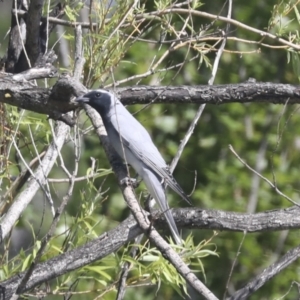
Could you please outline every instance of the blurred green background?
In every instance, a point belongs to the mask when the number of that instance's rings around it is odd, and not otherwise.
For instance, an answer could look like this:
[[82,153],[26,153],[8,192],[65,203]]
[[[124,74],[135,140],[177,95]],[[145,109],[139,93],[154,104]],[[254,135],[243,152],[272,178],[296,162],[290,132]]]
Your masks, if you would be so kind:
[[[228,145],[232,145],[239,155],[271,181],[274,173],[279,189],[295,201],[299,201],[299,172],[300,124],[298,106],[284,106],[264,103],[254,104],[208,105],[184,151],[174,173],[176,179],[188,194],[192,192],[191,198],[194,205],[202,208],[254,213],[272,209],[279,209],[291,206],[289,202],[278,195],[264,182],[260,180],[240,163],[229,150]],[[89,182],[76,183],[75,191],[49,249],[49,257],[56,253],[54,245],[61,248],[68,232],[70,241],[69,249],[114,227],[130,214],[118,188],[113,174],[108,175],[104,172],[101,177]],[[298,84],[297,53],[288,54],[287,49],[268,48],[253,44],[228,40],[220,62],[214,84],[229,84],[247,81],[251,77],[263,82]],[[242,287],[254,276],[299,243],[299,231],[290,231],[247,234],[243,243],[230,281],[228,294]],[[128,108],[150,133],[155,143],[168,163],[172,160],[199,106],[192,104],[180,105],[154,104],[141,110],[142,106],[136,105]],[[291,31],[297,37],[299,24],[294,10],[284,16],[284,9],[297,1],[233,1],[232,18],[257,29],[267,30],[276,11],[281,18],[269,31],[286,38]],[[217,296],[222,298],[234,259],[244,233],[220,232],[212,241],[220,257],[208,256],[202,260],[205,269],[206,285]],[[11,245],[10,258],[20,251],[17,241],[25,248],[31,247],[24,255],[31,253],[34,239],[40,240],[47,231],[51,220],[49,206],[40,192],[24,213],[14,232],[22,232]],[[133,80],[123,85],[192,85],[207,84],[212,70],[198,60],[185,63],[183,67],[150,76],[141,80]],[[127,51],[114,71],[115,81],[147,71],[153,58],[166,50],[168,46],[136,41]],[[299,262],[296,261],[254,294],[251,300],[276,299],[285,295],[284,299],[296,299],[299,295],[296,286],[289,290],[293,281],[299,281]],[[78,290],[103,290],[117,278],[124,248],[97,265],[112,267],[95,279],[94,270],[84,269],[75,274],[79,279]],[[26,115],[29,121],[22,123],[21,131],[23,136],[20,142],[24,147],[24,155],[29,159],[35,156],[27,136],[28,124],[37,128],[35,136],[40,150],[52,137],[45,116],[30,113]],[[90,131],[82,140],[79,175],[86,175],[91,163],[90,157],[97,159],[97,168],[110,169],[104,153],[94,132]],[[156,286],[128,288],[125,299],[181,299],[171,286],[164,284],[160,288]],[[1,2],[0,55],[5,55],[7,43],[6,35],[10,22],[10,2]],[[179,63],[194,56],[196,52],[185,47],[171,54],[162,64],[162,68]],[[229,35],[245,39],[259,41],[262,37],[231,25]],[[66,166],[71,172],[74,165],[73,144],[71,140],[62,150]],[[218,15],[225,1],[204,1],[200,10]],[[66,192],[68,184],[50,184],[57,206]],[[212,237],[213,232],[206,230],[193,230],[195,243]],[[170,191],[168,197],[171,207],[185,207],[186,203]],[[193,19],[194,29],[210,24],[210,20],[199,17]],[[50,174],[49,178],[61,178],[65,177],[58,163]],[[101,293],[95,291],[83,296],[75,295],[72,299],[93,299]],[[14,150],[10,157],[9,174],[18,174],[14,161]],[[161,31],[160,27],[151,31],[145,37],[157,40]],[[75,278],[67,275],[60,279],[66,288]],[[89,124],[83,112],[80,117],[80,128],[86,128]],[[218,22],[211,27],[215,30],[225,30],[225,23]],[[103,294],[103,299],[115,299],[115,290]],[[210,51],[205,57],[213,64],[216,54]],[[72,62],[65,66],[60,59],[58,67],[70,69]],[[142,201],[146,194],[143,185],[139,189]],[[146,6],[149,11],[154,4],[147,0]],[[134,270],[129,277],[137,276],[138,272]],[[48,299],[57,299],[62,296],[48,296]],[[275,45],[271,39],[262,42]],[[13,115],[15,108],[6,108]],[[100,84],[105,86],[113,80],[109,80]],[[185,230],[182,235],[187,236],[191,231]],[[58,39],[53,33],[52,44]],[[26,236],[26,243],[18,240]],[[72,56],[72,43],[71,39],[69,47]],[[59,54],[59,43],[54,47]],[[226,4],[222,14],[227,15]],[[198,276],[204,281],[203,273]],[[96,192],[100,187],[102,195]],[[98,81],[93,86],[100,86]]]

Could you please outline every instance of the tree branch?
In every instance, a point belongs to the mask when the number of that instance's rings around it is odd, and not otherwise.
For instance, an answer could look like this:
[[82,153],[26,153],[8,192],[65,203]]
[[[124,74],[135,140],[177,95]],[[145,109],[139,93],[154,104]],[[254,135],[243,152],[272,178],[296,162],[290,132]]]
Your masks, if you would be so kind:
[[17,220],[18,220],[23,211],[31,201],[34,196],[40,187],[43,186],[46,177],[51,170],[56,160],[58,153],[63,145],[66,137],[69,131],[69,127],[61,122],[57,124],[55,132],[56,138],[53,138],[53,140],[46,152],[44,156],[40,165],[30,178],[26,187],[16,198],[10,207],[7,212],[2,218],[0,224],[0,245],[3,240],[8,234]]
[[[214,210],[206,210],[195,208],[174,209],[172,210],[175,221],[179,228],[208,229],[212,229],[226,231],[246,231],[250,233],[300,228],[300,209],[297,207],[291,207],[286,209],[274,210],[253,214],[229,212]],[[84,245],[57,256],[45,262],[37,264],[24,290],[24,292],[29,290],[40,284],[101,259],[116,251],[123,245],[132,240],[143,232],[133,217],[131,216],[110,231],[106,232],[96,239],[87,243]],[[0,293],[4,291],[5,295],[4,299],[9,299],[24,275],[25,271],[14,276],[4,281],[0,285]],[[294,254],[298,252],[298,247],[291,250],[275,264],[281,265],[281,270],[293,261]],[[168,228],[163,215],[159,212],[154,212],[152,217],[154,221],[154,226],[160,228]],[[274,272],[266,279],[269,280],[278,273]],[[253,283],[260,276],[256,276],[249,284],[253,285]],[[275,269],[273,264],[265,270]],[[257,289],[262,285],[257,285]],[[289,257],[288,261],[285,257]]]
[[28,81],[38,79],[52,78],[57,76],[58,75],[57,70],[55,67],[51,66],[47,67],[32,68],[20,73],[13,75],[12,79],[18,81]]
[[[25,40],[26,34],[26,27],[24,15],[23,16],[15,14],[15,9],[27,9],[27,5],[26,1],[22,0],[13,0],[12,3],[12,9],[13,9],[11,21],[11,26],[9,38],[9,43],[7,51],[7,59],[5,63],[5,67],[6,71],[10,73],[14,73],[15,67],[18,61],[23,47],[22,40]],[[27,13],[27,11],[24,12]]]
[[32,65],[34,65],[34,64],[38,57],[41,52],[40,37],[40,24],[42,15],[42,11],[44,0],[31,0],[30,3],[27,18],[27,28],[26,43],[25,45],[28,56]]
[[149,238],[163,255],[176,269],[189,284],[200,294],[206,299],[211,300],[217,300],[216,296],[200,281],[176,251],[163,239],[149,220],[146,213],[141,209],[131,185],[123,186],[122,181],[129,176],[126,166],[120,161],[120,157],[115,155],[115,154],[108,138],[101,119],[98,113],[88,105],[84,105],[84,108],[90,119],[102,144],[111,166],[116,176],[125,201],[130,209],[131,212],[140,227],[145,234],[149,236]]
[[49,14],[49,16],[47,17],[43,17],[41,18],[40,33],[40,53],[44,54],[47,50],[47,43],[49,39],[50,35],[54,28],[55,28],[56,24],[53,23],[49,24],[49,22],[48,18],[51,17],[61,18],[63,17],[65,13],[64,9],[64,5],[60,3],[58,3],[52,10]]
[[28,13],[26,19],[26,37],[25,48],[21,53],[20,57],[16,66],[15,71],[17,73],[21,72],[33,67],[39,56],[41,52],[40,29],[40,24],[42,13],[43,4],[44,0],[31,0],[30,3]]
[[[45,262],[36,265],[23,291],[25,292],[44,282],[62,275],[89,264],[106,256],[118,249],[129,240],[129,241],[141,233],[141,229],[137,225],[132,216],[127,219],[114,229],[101,235],[100,237],[82,246],[55,257]],[[0,300],[10,299],[16,289],[20,283],[26,271],[25,271],[1,283],[0,288],[0,296],[2,291],[4,298]]]
[[[232,25],[236,27],[255,33],[261,37],[267,37],[272,40],[274,40],[281,44],[292,48],[296,50],[300,49],[299,45],[296,44],[269,32],[258,29],[247,25],[234,19],[228,17],[224,17],[220,15],[211,14],[206,12],[192,9],[190,7],[186,8],[182,8],[173,6],[175,7],[168,8],[158,11],[153,11],[148,13],[138,14],[135,16],[135,20],[140,22],[148,20],[159,20],[160,17],[164,15],[175,14],[188,15],[192,15],[195,17],[207,18],[213,21],[219,20]],[[59,24],[65,26],[75,27],[80,25],[84,28],[97,28],[98,23],[80,22],[73,22],[64,20],[60,20],[55,18],[49,18],[49,22],[55,24]],[[22,16],[27,13],[23,10],[15,10],[18,16]],[[128,27],[131,23],[125,23],[122,27]],[[111,22],[108,18],[105,22]]]
[[[127,87],[117,88],[116,92],[118,96],[125,105],[135,104],[162,103],[168,103],[189,104],[193,103],[202,104],[211,104],[218,105],[232,103],[265,103],[284,104],[288,101],[289,104],[300,104],[300,85],[269,83],[246,83],[209,86],[204,85],[196,86],[170,86],[166,87],[162,86],[147,86]],[[12,76],[8,74],[2,73],[3,75],[0,74],[0,102],[8,104],[39,113],[48,115],[52,118],[56,119],[62,115],[77,108],[79,105],[71,101],[72,97],[79,95],[85,88],[82,84],[72,78],[64,77],[60,78],[51,91],[46,88],[35,87],[30,82],[14,80]],[[49,69],[47,72],[52,75],[53,70]]]
[[235,292],[231,297],[227,298],[229,300],[241,300],[248,299],[250,295],[251,295],[261,287],[267,282],[300,257],[300,246],[297,246],[289,251],[276,262],[272,264],[268,267],[261,273],[256,276],[243,288]]
[[[9,45],[7,53],[7,59],[5,65],[5,70],[10,73],[19,73],[29,69],[31,67],[35,66],[40,60],[47,50],[47,44],[50,34],[55,27],[54,23],[49,25],[48,18],[42,17],[42,11],[44,0],[31,0],[28,10],[26,0],[14,0],[13,3],[11,27],[9,38]],[[58,3],[49,14],[48,16],[60,18],[64,15],[64,5]],[[22,14],[18,14],[16,8],[23,9]]]
[[[75,154],[77,158],[75,164],[74,170],[72,176],[66,168],[62,157],[60,152],[66,136],[69,132],[69,130],[62,131],[65,129],[70,129],[64,124],[60,122],[56,124],[56,130],[60,132],[55,132],[52,129],[53,135],[53,141],[57,151],[54,156],[59,156],[61,166],[64,171],[69,178],[69,186],[68,191],[66,195],[58,208],[55,213],[52,223],[46,236],[42,239],[41,244],[34,258],[26,272],[23,277],[15,292],[13,297],[18,298],[18,296],[22,294],[24,289],[34,270],[36,265],[40,260],[50,240],[54,233],[63,211],[68,202],[71,198],[75,183],[74,179],[77,174],[78,170],[78,148],[75,148]],[[81,74],[83,66],[83,64],[76,67],[78,68],[77,72],[79,74]],[[81,30],[75,30],[76,35],[77,39],[79,34],[81,38]],[[59,138],[59,142],[57,142],[57,133],[63,136]],[[79,81],[79,75],[74,79]],[[81,55],[81,50],[80,53],[75,56]],[[47,177],[47,173],[43,176]],[[53,164],[50,164],[52,169]]]
[[[219,210],[207,210],[199,208],[189,208],[173,209],[174,218],[178,227],[182,228],[199,229],[208,229],[225,231],[238,231],[242,232],[247,231],[248,233],[272,231],[276,231],[290,229],[295,229],[300,228],[300,207],[294,206],[289,208],[276,210],[272,210],[253,214],[232,212],[227,212]],[[161,217],[156,222],[161,225]]]

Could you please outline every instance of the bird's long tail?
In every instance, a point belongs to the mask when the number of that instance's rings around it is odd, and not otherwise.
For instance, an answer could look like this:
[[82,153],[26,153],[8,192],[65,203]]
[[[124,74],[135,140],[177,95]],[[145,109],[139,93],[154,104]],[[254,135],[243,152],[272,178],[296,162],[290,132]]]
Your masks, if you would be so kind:
[[165,191],[159,179],[154,173],[147,169],[145,171],[144,169],[143,179],[146,186],[151,196],[155,199],[165,216],[169,226],[172,235],[176,243],[176,244],[181,245],[182,242],[175,222],[171,212],[166,198]]

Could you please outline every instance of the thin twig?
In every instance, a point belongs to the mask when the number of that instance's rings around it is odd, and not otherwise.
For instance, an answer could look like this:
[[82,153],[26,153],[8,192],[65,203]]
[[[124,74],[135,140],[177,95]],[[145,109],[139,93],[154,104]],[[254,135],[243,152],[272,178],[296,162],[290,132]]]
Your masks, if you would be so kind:
[[294,201],[290,198],[284,194],[269,180],[265,177],[263,176],[258,172],[252,168],[241,158],[240,157],[235,151],[232,146],[233,145],[229,145],[229,148],[232,153],[236,156],[238,160],[252,172],[254,173],[270,185],[275,191],[278,194],[289,201],[290,202],[299,207],[300,207],[300,204]]
[[[202,104],[197,111],[197,112],[194,118],[191,123],[189,128],[183,139],[171,164],[170,167],[171,172],[173,172],[181,156],[184,149],[194,130],[201,116],[203,111],[205,108],[206,104]],[[216,75],[220,59],[226,43],[226,39],[225,37],[216,55],[212,71],[211,79],[210,77],[208,84],[212,86]],[[228,14],[228,18],[232,17],[231,16],[232,8],[232,0],[230,0],[229,3]],[[229,24],[227,24],[226,31],[226,32],[230,30]],[[226,37],[226,33],[225,36]]]
[[[44,179],[45,187],[43,185],[43,187],[45,190],[46,197],[50,206],[53,217],[54,217],[55,213],[54,204],[51,194],[49,185],[47,181],[47,175],[45,174],[43,174]],[[30,125],[28,125],[29,132],[32,143],[33,146],[40,165],[42,164],[42,162],[34,140]],[[52,135],[54,138],[54,132],[53,130]]]
[[233,25],[239,28],[241,28],[257,34],[263,37],[267,37],[280,43],[288,46],[294,48],[292,49],[300,50],[300,46],[285,40],[282,38],[278,37],[278,36],[265,31],[260,30],[250,26],[244,24],[231,18],[225,17],[204,12],[205,11],[192,10],[180,8],[174,8],[170,9],[164,9],[166,10],[152,12],[139,15],[135,16],[137,20],[150,17],[160,16],[166,14],[174,13],[191,14],[195,16],[207,18],[213,20],[219,20]]
[[[13,144],[15,149],[22,161],[22,162],[26,168],[27,171],[30,172],[32,178],[37,182],[41,189],[43,191],[49,202],[50,204],[52,201],[51,196],[44,186],[45,178],[46,178],[43,167],[40,169],[42,174],[39,174],[39,176],[36,176],[36,175],[27,163],[20,150],[15,140],[15,138],[13,138],[12,141]],[[38,152],[36,152],[37,154],[38,156]],[[39,155],[38,158],[39,159],[40,159]],[[42,161],[40,164],[41,165]],[[45,171],[46,173],[46,170]]]
[[[95,173],[93,174],[87,175],[79,177],[74,178],[74,182],[78,182],[95,178],[99,176],[99,173]],[[48,178],[48,182],[53,183],[65,183],[69,182],[70,179],[68,178]]]
[[191,62],[198,58],[199,58],[199,54],[198,54],[193,57],[189,59],[175,65],[167,67],[160,69],[154,70],[156,69],[151,69],[141,74],[134,75],[121,80],[119,80],[105,86],[105,88],[109,88],[113,86],[118,86],[125,83],[138,79],[142,79],[154,74],[161,73],[172,70],[172,69],[179,68],[185,64],[189,62]]
[[[141,14],[136,14],[136,20],[138,21],[147,19],[156,18],[165,14],[185,14],[192,15],[198,17],[202,17],[207,18],[213,20],[219,20],[231,24],[235,26],[257,34],[263,37],[267,37],[280,43],[296,50],[300,50],[300,46],[277,36],[266,31],[260,30],[242,23],[238,21],[231,18],[225,17],[218,15],[211,14],[206,12],[192,9],[187,9],[175,7],[167,9],[160,11],[155,11],[147,13]],[[71,22],[49,17],[49,22],[66,26],[76,27],[76,26],[80,25],[84,28],[90,28],[90,22]],[[27,13],[24,11],[17,10],[18,15],[23,15]],[[98,25],[97,23],[93,23],[93,27],[97,27]],[[127,27],[130,25],[126,23],[122,26]],[[105,21],[109,22],[110,20]]]
[[[9,204],[8,198],[12,200],[21,189],[24,185],[30,176],[30,171],[26,170],[25,170],[19,174],[13,182],[9,189],[5,192],[5,194],[0,197],[0,212],[1,216],[4,213],[6,205]],[[41,158],[43,158],[46,152],[47,151],[44,151],[39,154],[39,158],[37,157],[31,160],[31,161],[28,165],[31,170],[36,167],[37,163],[39,162]]]
[[[126,286],[127,288],[126,281],[127,277],[129,273],[131,264],[131,263],[127,261],[123,264],[122,269],[120,276],[118,290],[116,300],[121,300],[124,298],[125,294]],[[131,258],[135,257],[138,250],[138,246],[141,242],[142,238],[143,238],[144,234],[142,234],[135,238],[134,244],[136,245],[132,246],[131,250],[129,254]]]
[[225,293],[224,291],[223,300],[227,299],[226,298],[226,295],[229,288],[230,281],[233,273],[233,271],[237,262],[238,256],[240,255],[242,244],[243,246],[247,233],[247,231],[244,231],[244,233],[242,239],[240,243],[234,259],[232,263],[231,267],[226,284]]

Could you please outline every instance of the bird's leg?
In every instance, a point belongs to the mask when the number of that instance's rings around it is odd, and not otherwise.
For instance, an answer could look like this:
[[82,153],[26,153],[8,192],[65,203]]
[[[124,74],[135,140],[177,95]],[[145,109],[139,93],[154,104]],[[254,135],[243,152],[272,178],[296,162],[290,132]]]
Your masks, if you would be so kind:
[[154,199],[152,198],[150,194],[148,194],[145,199],[144,203],[144,207],[145,211],[149,212],[148,218],[150,222],[150,226],[149,227],[147,236],[150,232],[151,228],[152,227],[155,220],[156,220],[156,216],[153,215],[154,209],[155,204],[156,204]]
[[134,189],[138,187],[141,181],[142,180],[140,180],[136,178],[126,177],[124,178],[120,181],[121,185],[125,185],[128,186],[129,185],[133,187]]
[[155,204],[156,204],[155,200],[149,195],[148,195],[145,200],[144,203],[145,210],[151,213],[152,212],[153,212]]
[[[151,214],[148,217],[150,221],[150,225],[149,230],[150,232],[151,227],[151,225],[152,227],[154,222],[158,217],[158,215],[154,213],[155,209],[156,202],[155,199],[148,194],[144,202],[144,206],[145,210],[149,212]],[[160,212],[159,215],[161,214]]]

